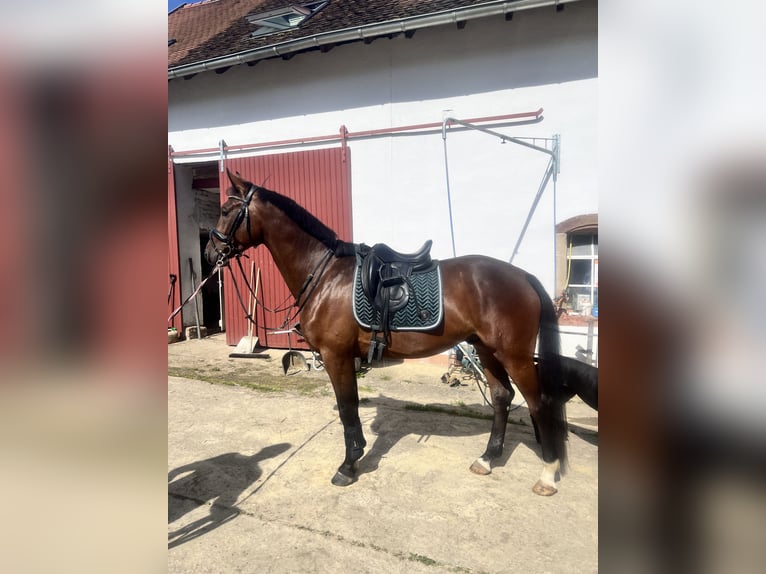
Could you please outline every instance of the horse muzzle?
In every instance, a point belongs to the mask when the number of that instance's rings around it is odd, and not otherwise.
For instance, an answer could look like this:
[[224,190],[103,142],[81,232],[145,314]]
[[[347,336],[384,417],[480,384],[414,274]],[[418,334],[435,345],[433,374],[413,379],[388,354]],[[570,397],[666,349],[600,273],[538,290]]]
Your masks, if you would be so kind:
[[232,254],[232,248],[227,244],[220,245],[220,247],[217,247],[211,238],[208,242],[204,252],[205,257],[208,263],[212,265],[224,264]]

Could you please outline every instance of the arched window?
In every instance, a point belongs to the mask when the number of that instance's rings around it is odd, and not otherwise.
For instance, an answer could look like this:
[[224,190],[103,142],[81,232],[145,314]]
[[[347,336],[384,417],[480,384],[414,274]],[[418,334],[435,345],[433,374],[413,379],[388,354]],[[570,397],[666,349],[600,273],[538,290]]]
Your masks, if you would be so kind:
[[587,315],[589,310],[598,305],[598,232],[576,232],[569,234],[567,260],[568,266],[567,287],[570,304],[574,310],[583,312]]
[[574,217],[562,222],[556,226],[558,255],[557,262],[557,288],[559,296],[563,294],[567,297],[566,307],[576,313],[591,315],[598,306],[598,221],[596,213]]

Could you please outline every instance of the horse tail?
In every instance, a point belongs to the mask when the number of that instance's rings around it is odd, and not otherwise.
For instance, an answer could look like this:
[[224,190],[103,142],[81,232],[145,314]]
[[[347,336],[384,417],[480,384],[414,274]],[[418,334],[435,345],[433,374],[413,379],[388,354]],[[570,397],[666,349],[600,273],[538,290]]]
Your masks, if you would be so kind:
[[[552,433],[552,439],[549,448],[560,462],[560,470],[562,474],[566,471],[568,461],[566,445],[568,430],[565,409],[566,399],[563,392],[563,375],[560,338],[558,319],[553,303],[539,280],[528,272],[525,277],[538,296],[541,304],[538,346],[539,363],[537,368],[539,383],[541,390],[541,418],[548,419]],[[545,459],[546,445],[543,445]]]

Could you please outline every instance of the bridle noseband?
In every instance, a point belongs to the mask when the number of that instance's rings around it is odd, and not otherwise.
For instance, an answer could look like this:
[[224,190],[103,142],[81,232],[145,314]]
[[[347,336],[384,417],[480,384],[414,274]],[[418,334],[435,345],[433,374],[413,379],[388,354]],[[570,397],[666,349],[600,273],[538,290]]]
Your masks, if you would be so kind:
[[[252,183],[244,199],[237,196],[229,196],[229,198],[242,202],[242,206],[236,215],[227,235],[215,228],[210,229],[209,236],[218,256],[218,260],[217,265],[223,265],[229,257],[241,254],[244,246],[235,244],[234,235],[245,219],[249,237],[251,234],[250,228],[249,205],[257,189]],[[224,245],[222,249],[217,248],[211,240],[214,238]]]

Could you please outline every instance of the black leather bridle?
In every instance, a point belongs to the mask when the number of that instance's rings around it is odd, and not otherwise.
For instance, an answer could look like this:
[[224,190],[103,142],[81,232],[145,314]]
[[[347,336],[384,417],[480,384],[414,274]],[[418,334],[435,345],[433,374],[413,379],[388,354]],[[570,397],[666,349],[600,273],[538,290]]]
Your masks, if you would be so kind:
[[[229,261],[231,257],[235,257],[241,272],[243,281],[247,290],[253,297],[256,304],[261,306],[266,311],[274,313],[295,309],[285,320],[280,330],[292,323],[309,300],[333,257],[335,250],[329,248],[306,278],[293,304],[288,306],[271,309],[265,307],[254,292],[252,287],[248,282],[240,260],[245,247],[235,241],[234,236],[244,220],[246,221],[248,236],[252,245],[253,241],[250,225],[249,205],[254,195],[259,188],[251,184],[244,198],[230,195],[229,198],[241,202],[241,207],[235,216],[227,234],[213,227],[209,230],[210,241],[218,256],[215,267],[207,277],[199,284],[197,288],[169,317],[168,322],[174,317],[189,300],[197,294],[206,281],[223,267],[228,267],[232,275],[232,283],[238,300],[245,313],[245,318],[253,323],[253,318],[247,309],[242,298]],[[221,248],[217,247],[213,239],[222,244]],[[264,327],[267,331],[272,329]]]
[[[248,236],[251,236],[249,212],[249,205],[253,196],[257,190],[256,186],[252,185],[243,199],[237,196],[229,196],[229,198],[241,201],[242,205],[235,217],[228,233],[224,233],[215,228],[210,229],[209,236],[218,256],[218,265],[222,265],[232,256],[236,256],[241,254],[243,250],[243,246],[235,243],[234,237],[236,232],[241,225],[243,221],[246,221]],[[219,249],[211,239],[215,239],[224,245]]]

